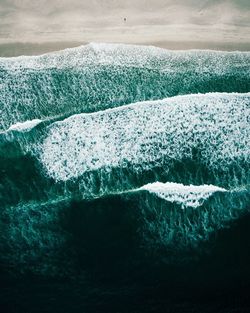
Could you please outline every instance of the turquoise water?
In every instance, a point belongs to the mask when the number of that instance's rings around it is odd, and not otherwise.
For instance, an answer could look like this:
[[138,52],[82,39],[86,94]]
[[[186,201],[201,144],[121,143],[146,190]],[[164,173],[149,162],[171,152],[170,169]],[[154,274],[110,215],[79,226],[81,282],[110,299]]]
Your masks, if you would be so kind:
[[[172,51],[151,47],[121,45],[89,44],[89,45],[35,57],[0,58],[0,172],[0,271],[3,278],[2,288],[5,300],[0,303],[6,312],[40,312],[35,303],[40,303],[41,311],[62,311],[70,306],[63,298],[67,295],[75,304],[73,311],[99,312],[168,312],[175,311],[212,312],[220,306],[219,299],[198,304],[191,291],[184,292],[178,285],[188,288],[188,276],[193,290],[198,290],[203,276],[204,292],[213,295],[213,289],[219,288],[218,294],[231,294],[235,285],[243,298],[248,289],[250,276],[247,264],[250,259],[249,247],[245,241],[249,234],[250,164],[250,52]],[[55,297],[49,301],[49,286],[55,286]],[[34,300],[24,302],[33,289],[37,291]],[[128,301],[135,303],[119,308],[119,304]],[[144,306],[149,292],[153,300]],[[185,301],[175,300],[179,292]],[[15,294],[16,302],[12,303],[11,295]],[[18,287],[23,290],[19,298]],[[163,291],[168,289],[168,297]],[[188,309],[180,309],[181,304]],[[44,302],[47,308],[42,310]]]

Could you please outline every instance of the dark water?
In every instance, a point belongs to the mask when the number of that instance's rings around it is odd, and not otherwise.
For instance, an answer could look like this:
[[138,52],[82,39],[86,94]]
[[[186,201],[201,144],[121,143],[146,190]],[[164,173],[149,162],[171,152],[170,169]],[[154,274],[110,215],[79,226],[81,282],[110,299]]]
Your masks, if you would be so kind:
[[1,112],[0,155],[0,312],[242,312],[250,312],[249,294],[250,288],[250,214],[250,170],[250,131],[249,127],[250,105],[250,54],[246,52],[223,52],[201,51],[172,52],[155,48],[120,45],[91,44],[87,46],[38,57],[0,58],[0,108]]

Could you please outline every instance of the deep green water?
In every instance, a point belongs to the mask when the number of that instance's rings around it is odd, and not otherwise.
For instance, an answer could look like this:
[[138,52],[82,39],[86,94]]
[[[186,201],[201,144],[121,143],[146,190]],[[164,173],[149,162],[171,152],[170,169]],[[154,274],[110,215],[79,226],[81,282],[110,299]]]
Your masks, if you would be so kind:
[[250,283],[249,261],[250,209],[250,52],[178,51],[174,52],[152,47],[117,45],[90,44],[86,46],[36,57],[0,58],[0,208],[0,312],[222,312],[247,312],[250,307],[248,298]]

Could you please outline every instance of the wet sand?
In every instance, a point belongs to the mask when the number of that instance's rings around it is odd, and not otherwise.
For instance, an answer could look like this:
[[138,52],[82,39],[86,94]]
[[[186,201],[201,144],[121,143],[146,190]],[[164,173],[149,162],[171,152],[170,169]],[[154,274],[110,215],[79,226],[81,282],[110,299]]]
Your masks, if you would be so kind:
[[[46,53],[62,50],[67,48],[71,48],[86,44],[89,42],[79,41],[80,42],[75,41],[71,42],[56,42],[34,43],[12,43],[0,44],[0,57],[12,57],[24,55],[30,56],[33,55],[40,55]],[[250,51],[250,43],[240,42],[219,43],[217,42],[181,42],[159,41],[153,42],[149,43],[147,42],[143,43],[139,42],[138,44],[147,45],[151,45],[162,48],[172,50],[202,49],[208,50],[227,51]],[[131,44],[136,44],[135,42]]]

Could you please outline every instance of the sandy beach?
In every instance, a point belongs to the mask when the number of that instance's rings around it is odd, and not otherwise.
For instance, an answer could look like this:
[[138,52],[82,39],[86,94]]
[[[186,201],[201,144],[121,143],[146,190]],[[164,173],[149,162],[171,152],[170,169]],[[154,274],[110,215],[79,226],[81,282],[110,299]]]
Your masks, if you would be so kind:
[[104,1],[98,0],[88,2],[76,0],[68,1],[51,1],[45,0],[37,2],[29,0],[24,1],[12,0],[10,1],[0,1],[0,56],[34,55],[70,47],[78,46],[90,42],[108,42],[153,45],[169,49],[204,49],[227,50],[250,50],[250,3],[246,0],[231,0],[227,1],[203,0],[179,0],[175,1],[171,0],[139,0],[135,1],[129,0],[108,0]]

